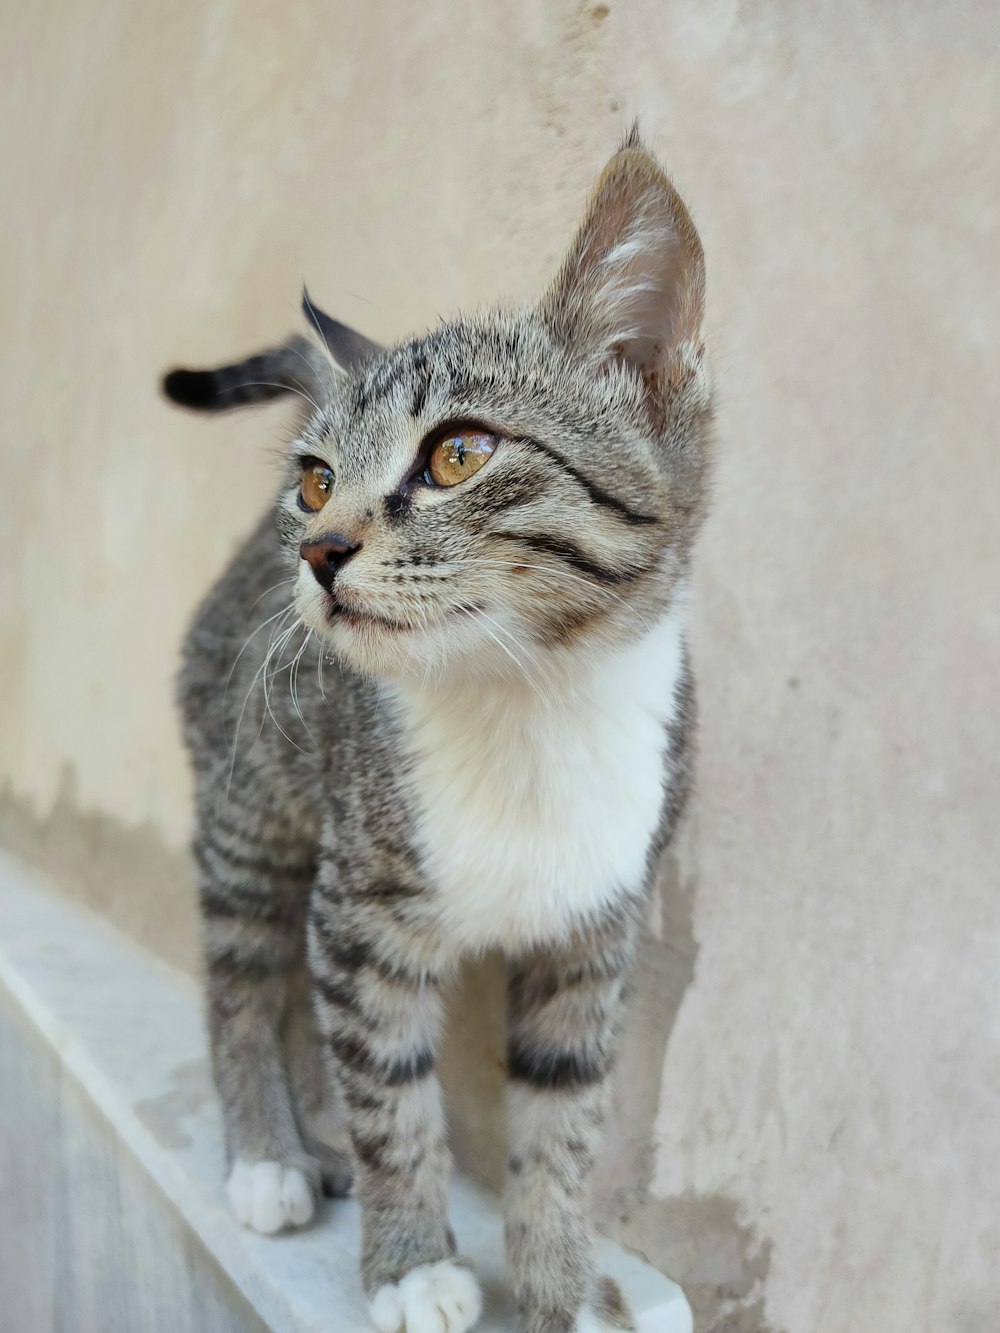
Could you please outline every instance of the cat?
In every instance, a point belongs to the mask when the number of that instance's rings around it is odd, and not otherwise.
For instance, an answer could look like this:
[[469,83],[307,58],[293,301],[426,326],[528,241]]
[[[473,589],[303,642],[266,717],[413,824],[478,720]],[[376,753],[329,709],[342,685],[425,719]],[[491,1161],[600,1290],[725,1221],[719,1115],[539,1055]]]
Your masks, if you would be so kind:
[[[621,1291],[592,1267],[588,1193],[644,900],[690,790],[694,692],[684,629],[692,546],[706,508],[713,405],[702,330],[705,284],[703,250],[684,204],[635,130],[606,166],[561,269],[536,306],[460,318],[385,350],[303,301],[315,333],[219,371],[175,370],[163,381],[168,398],[207,411],[297,392],[304,407],[276,500],[197,612],[185,643],[178,695],[196,780],[196,835],[212,1065],[224,1113],[231,1203],[241,1222],[267,1234],[309,1222],[320,1193],[357,1189],[363,1213],[361,1275],[379,1333],[464,1333],[481,1314],[477,1279],[459,1256],[445,1209],[449,1156],[435,1063],[445,989],[463,958],[496,948],[508,957],[508,1175],[504,1200],[506,1249],[520,1320],[527,1333],[633,1328]],[[239,505],[238,477],[220,482],[219,504]]]

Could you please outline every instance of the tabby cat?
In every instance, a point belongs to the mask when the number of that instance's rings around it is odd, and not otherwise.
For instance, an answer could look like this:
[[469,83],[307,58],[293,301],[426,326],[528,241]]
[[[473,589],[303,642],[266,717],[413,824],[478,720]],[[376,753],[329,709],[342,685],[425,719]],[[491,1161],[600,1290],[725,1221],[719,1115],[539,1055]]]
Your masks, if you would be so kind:
[[504,1207],[509,1269],[526,1333],[632,1328],[632,1317],[617,1287],[593,1271],[588,1199],[625,991],[647,893],[689,790],[693,692],[685,642],[685,604],[692,545],[705,508],[712,403],[702,337],[704,270],[701,245],[681,199],[634,131],[606,167],[561,270],[536,306],[463,317],[385,350],[304,303],[318,340],[301,338],[221,371],[173,371],[163,383],[173,401],[210,411],[295,391],[306,405],[276,501],[198,611],[186,641],[179,693],[197,784],[197,838],[213,1071],[224,1110],[231,1204],[242,1223],[268,1234],[310,1222],[320,1193],[356,1189],[363,1209],[362,1277],[380,1333],[465,1333],[481,1313],[476,1277],[459,1256],[445,1209],[449,1156],[435,1063],[446,988],[463,958],[497,948],[508,958],[509,1165]]

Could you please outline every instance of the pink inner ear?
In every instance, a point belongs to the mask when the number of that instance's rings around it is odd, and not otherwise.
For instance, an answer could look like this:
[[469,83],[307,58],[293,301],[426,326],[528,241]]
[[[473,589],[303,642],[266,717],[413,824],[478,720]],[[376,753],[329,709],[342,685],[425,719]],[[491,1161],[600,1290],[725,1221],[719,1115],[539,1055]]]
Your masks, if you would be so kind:
[[668,218],[653,207],[655,200],[646,200],[638,215],[631,218],[629,232],[606,252],[597,268],[594,302],[604,305],[608,329],[617,333],[614,344],[616,358],[638,369],[650,386],[662,372],[670,352],[683,341],[698,337],[701,313],[697,293],[697,256],[692,256]]
[[584,222],[545,306],[562,336],[584,354],[602,360],[612,358],[638,369],[651,390],[662,374],[673,350],[682,342],[699,340],[703,305],[704,269],[700,242],[681,199],[652,157],[641,148],[628,148],[613,158],[597,187]]
[[636,243],[634,254],[617,274],[613,275],[615,250],[605,260],[606,271],[619,302],[616,318],[622,329],[615,345],[619,359],[635,367],[646,377],[654,376],[661,370],[668,351],[689,334],[681,331],[685,309],[685,282],[681,268],[683,257],[677,238],[669,234],[648,234]]

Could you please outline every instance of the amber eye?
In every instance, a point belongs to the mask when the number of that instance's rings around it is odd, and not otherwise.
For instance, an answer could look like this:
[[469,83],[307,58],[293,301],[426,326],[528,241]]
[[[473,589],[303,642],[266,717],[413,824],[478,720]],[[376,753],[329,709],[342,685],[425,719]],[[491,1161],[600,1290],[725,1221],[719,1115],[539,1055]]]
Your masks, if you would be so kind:
[[429,457],[425,477],[432,484],[442,487],[450,487],[459,484],[478,471],[494,452],[498,442],[497,437],[485,432],[462,430],[447,435],[436,443]]
[[299,507],[306,512],[316,512],[323,508],[331,493],[334,479],[332,470],[318,459],[304,459],[303,470],[297,499]]

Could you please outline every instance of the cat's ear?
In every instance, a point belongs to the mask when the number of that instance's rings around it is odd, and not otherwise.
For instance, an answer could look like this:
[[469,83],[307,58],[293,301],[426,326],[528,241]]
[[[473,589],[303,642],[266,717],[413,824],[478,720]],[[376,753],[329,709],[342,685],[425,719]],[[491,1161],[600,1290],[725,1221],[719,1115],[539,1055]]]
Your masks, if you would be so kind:
[[633,130],[622,149],[609,161],[593,193],[583,223],[554,282],[542,301],[541,314],[559,340],[596,366],[617,360],[640,372],[651,394],[661,383],[682,344],[688,343],[694,353],[700,348],[705,286],[704,261],[701,243],[686,208],[672,184]]
[[355,371],[382,350],[381,346],[336,320],[317,307],[310,297],[307,290],[303,288],[302,309],[310,323],[322,340],[334,361],[345,370]]

